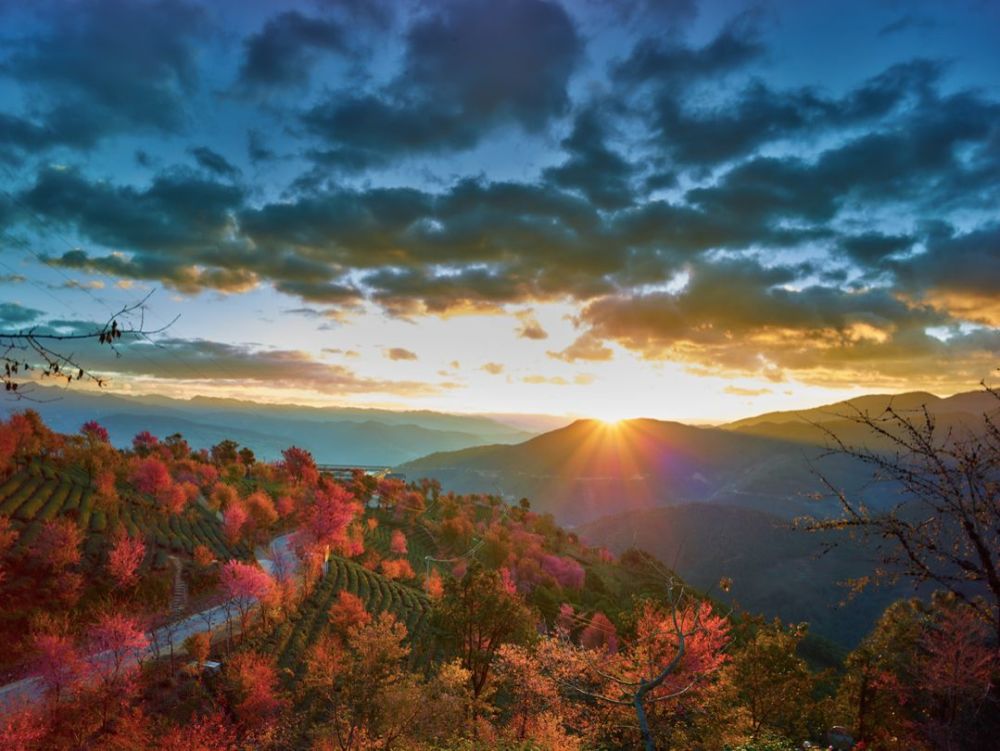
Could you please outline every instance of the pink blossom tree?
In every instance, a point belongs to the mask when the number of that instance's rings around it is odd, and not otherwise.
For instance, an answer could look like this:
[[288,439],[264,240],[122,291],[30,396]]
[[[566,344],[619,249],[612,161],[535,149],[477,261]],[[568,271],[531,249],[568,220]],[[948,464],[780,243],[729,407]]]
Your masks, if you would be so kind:
[[405,533],[401,530],[397,529],[392,532],[390,543],[390,549],[393,554],[400,555],[407,555],[408,551],[407,540]]
[[119,612],[110,612],[102,615],[91,629],[90,634],[93,653],[89,660],[91,673],[99,689],[102,718],[102,727],[106,727],[110,718],[111,710],[115,704],[122,705],[127,702],[135,689],[134,677],[142,654],[149,644],[148,638],[140,627],[136,618]]
[[[275,586],[274,580],[267,572],[257,566],[233,560],[224,564],[220,577],[220,584],[225,595],[239,614],[241,634],[246,634],[248,626],[250,614],[259,601],[268,598]],[[232,624],[230,620],[229,631],[232,636]]]
[[114,544],[109,552],[107,565],[108,571],[119,587],[124,588],[132,586],[137,580],[138,569],[145,555],[146,547],[143,541],[137,537],[131,537],[123,531],[116,538]]
[[238,540],[249,517],[249,515],[244,505],[238,501],[230,503],[223,515],[223,527],[224,533],[228,541],[232,543]]
[[35,656],[30,670],[38,675],[48,697],[58,704],[63,693],[73,689],[80,681],[84,673],[82,660],[72,640],[67,635],[47,634],[38,634],[33,637],[32,645]]
[[130,481],[139,492],[154,495],[166,490],[172,485],[172,480],[167,467],[158,457],[148,456],[133,461],[130,476]]
[[95,421],[91,420],[84,423],[81,427],[80,432],[84,437],[93,442],[109,443],[110,441],[108,430]]

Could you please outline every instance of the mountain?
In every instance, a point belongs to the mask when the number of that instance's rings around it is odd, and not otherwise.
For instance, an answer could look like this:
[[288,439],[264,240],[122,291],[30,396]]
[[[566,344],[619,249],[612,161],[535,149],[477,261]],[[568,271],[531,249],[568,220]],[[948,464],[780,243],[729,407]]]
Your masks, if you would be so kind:
[[240,400],[197,397],[188,400],[159,397],[138,397],[41,386],[32,393],[33,401],[3,401],[0,408],[8,412],[29,407],[36,410],[57,431],[74,433],[84,421],[95,419],[107,427],[115,446],[127,446],[135,434],[145,429],[161,437],[179,432],[196,448],[206,448],[228,437],[254,450],[262,459],[275,460],[283,449],[295,444],[311,451],[319,463],[397,465],[432,451],[449,451],[487,443],[515,443],[531,437],[531,433],[489,417],[419,411],[399,412],[350,408],[319,408],[299,405],[263,404]]
[[888,441],[875,439],[864,426],[852,419],[863,413],[878,419],[890,406],[895,412],[922,421],[924,409],[934,420],[936,425],[942,432],[961,428],[976,431],[982,429],[982,414],[1000,414],[1000,401],[990,393],[980,390],[956,394],[945,399],[926,392],[911,392],[893,395],[869,395],[807,410],[771,412],[732,422],[721,427],[742,433],[806,443],[829,445],[832,433],[845,442],[856,445],[863,442],[873,449],[888,447]]
[[[873,566],[869,552],[849,539],[837,538],[838,545],[822,554],[823,546],[833,539],[792,529],[786,520],[760,511],[706,502],[628,512],[609,516],[579,527],[576,531],[586,543],[603,546],[618,554],[633,546],[648,551],[695,586],[712,591],[714,596],[737,603],[743,610],[779,617],[787,623],[810,622],[810,630],[844,647],[854,647],[890,602],[912,593],[903,586],[868,589],[853,597],[837,583],[870,574]],[[716,587],[722,576],[733,579],[728,595]]]
[[611,426],[596,420],[581,420],[516,445],[490,445],[431,455],[399,467],[409,475],[437,477],[445,488],[461,492],[498,492],[508,497],[528,497],[535,509],[552,513],[560,524],[578,524],[621,511],[698,501],[714,502],[767,511],[786,518],[808,513],[824,514],[832,510],[808,499],[821,485],[815,469],[849,490],[858,490],[870,473],[844,457],[824,457],[821,449],[799,443],[746,434],[737,431],[638,418]]

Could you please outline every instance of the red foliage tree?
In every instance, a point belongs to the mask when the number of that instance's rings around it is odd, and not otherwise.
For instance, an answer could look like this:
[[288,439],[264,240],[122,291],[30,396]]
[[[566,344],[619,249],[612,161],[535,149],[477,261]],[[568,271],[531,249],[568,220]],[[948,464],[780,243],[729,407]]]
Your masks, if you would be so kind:
[[408,580],[414,578],[415,574],[408,560],[404,559],[388,559],[381,562],[380,567],[383,574],[390,579]]
[[119,612],[109,612],[101,615],[90,631],[90,635],[93,653],[89,660],[90,672],[97,685],[101,710],[102,727],[107,727],[113,707],[125,707],[137,687],[134,678],[139,665],[139,659],[149,643],[147,636],[139,626],[136,618]]
[[256,491],[248,496],[245,501],[246,508],[256,530],[264,530],[268,528],[276,522],[278,518],[278,513],[270,496],[265,491]]
[[228,562],[223,566],[220,577],[220,584],[225,595],[233,604],[239,614],[241,633],[246,633],[250,614],[257,603],[270,595],[274,587],[274,581],[268,573],[257,566],[233,560]]
[[145,555],[146,547],[143,541],[137,537],[131,537],[122,531],[117,536],[108,556],[107,568],[109,573],[119,587],[125,588],[134,584],[137,579],[138,569]]
[[390,549],[393,554],[400,555],[407,555],[408,551],[407,540],[406,536],[400,529],[392,531],[390,545]]
[[345,640],[349,631],[353,627],[368,625],[372,619],[363,602],[359,597],[345,590],[341,590],[336,601],[331,607],[328,614],[328,619],[331,632]]
[[541,565],[544,572],[551,576],[560,587],[577,590],[582,588],[585,580],[585,573],[581,565],[575,559],[548,554],[543,554],[541,558]]
[[596,650],[600,649],[612,654],[617,653],[618,643],[617,632],[612,622],[601,612],[596,612],[580,635],[580,643],[585,649]]
[[171,727],[162,734],[156,747],[156,751],[235,751],[238,747],[236,730],[225,716],[219,712]]
[[84,535],[75,522],[68,518],[62,517],[46,521],[36,539],[29,548],[28,554],[37,564],[50,570],[58,572],[79,563],[81,559],[80,546]]
[[242,652],[231,659],[227,667],[226,676],[230,692],[233,711],[241,726],[248,729],[257,729],[272,722],[286,704],[278,695],[278,675],[274,658],[254,652]]
[[337,483],[327,483],[317,489],[315,502],[309,507],[305,515],[305,526],[306,544],[322,548],[329,547],[338,548],[348,544],[348,527],[360,511],[360,506],[348,490]]
[[424,584],[424,588],[428,596],[433,600],[440,599],[444,591],[444,585],[440,573],[435,569],[431,569],[430,573],[425,579]]
[[294,482],[309,487],[316,486],[320,477],[318,469],[311,453],[304,449],[292,446],[282,452],[283,460],[279,465],[283,473]]
[[140,492],[151,495],[155,495],[171,487],[172,481],[168,468],[160,458],[149,456],[135,460],[131,466],[130,480],[134,487]]
[[237,501],[231,503],[225,511],[223,515],[223,528],[226,538],[232,543],[238,540],[249,517],[247,510],[241,502]]
[[35,751],[43,746],[42,742],[47,732],[46,725],[38,709],[32,706],[28,705],[20,707],[8,707],[6,712],[0,713],[0,747],[6,751]]
[[147,456],[155,450],[159,445],[159,439],[148,431],[142,431],[135,436],[132,441],[133,451],[140,456]]
[[72,640],[67,635],[47,634],[38,634],[33,637],[32,646],[35,656],[30,668],[39,678],[49,698],[58,703],[63,693],[73,689],[84,675],[84,664]]
[[81,426],[80,433],[89,440],[94,442],[109,443],[110,441],[108,431],[96,421],[92,420],[86,422]]
[[177,515],[183,512],[189,501],[189,494],[186,490],[185,485],[171,482],[167,485],[156,492],[156,499],[159,506],[169,514]]

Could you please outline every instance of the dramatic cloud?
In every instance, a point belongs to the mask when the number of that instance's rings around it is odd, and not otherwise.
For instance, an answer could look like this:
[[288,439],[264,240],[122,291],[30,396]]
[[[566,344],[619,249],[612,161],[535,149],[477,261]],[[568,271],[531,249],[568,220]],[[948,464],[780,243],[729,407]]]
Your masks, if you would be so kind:
[[291,85],[301,86],[307,82],[310,70],[319,52],[347,52],[349,32],[335,21],[305,16],[297,11],[287,11],[270,19],[261,31],[251,36],[245,43],[245,56],[239,74],[240,83],[246,87],[279,88]]
[[203,9],[179,0],[163,0],[154,4],[129,0],[82,0],[69,9],[59,2],[41,2],[32,8],[44,21],[42,33],[4,45],[7,52],[0,71],[31,88],[39,99],[29,118],[5,116],[0,122],[0,139],[27,151],[61,144],[86,149],[105,136],[116,133],[150,130],[172,132],[181,127],[187,110],[186,99],[198,81],[194,43],[205,38],[208,28]]
[[500,125],[515,124],[530,132],[541,130],[552,118],[569,110],[568,81],[582,53],[582,43],[569,16],[560,5],[544,0],[513,0],[499,4],[478,0],[441,5],[408,29],[403,72],[382,89],[358,93],[341,90],[308,111],[302,119],[306,127],[325,142],[324,150],[314,155],[325,166],[354,170],[406,155],[470,148]]
[[[995,67],[980,38],[997,16],[987,6],[907,14],[856,4],[859,31],[815,31],[818,16],[811,6],[723,13],[688,0],[632,0],[618,4],[532,0],[398,3],[322,0],[237,13],[230,6],[185,0],[82,0],[68,9],[48,0],[37,6],[0,4],[7,32],[0,58],[0,165],[8,182],[0,207],[4,246],[28,250],[36,290],[97,291],[92,275],[168,287],[182,300],[208,290],[231,295],[226,304],[275,309],[318,327],[352,326],[368,314],[418,321],[421,316],[503,315],[526,352],[553,334],[545,351],[555,361],[608,363],[623,348],[648,359],[680,362],[693,372],[839,385],[978,380],[995,366],[1000,321],[997,206],[1000,201],[1000,102],[987,72]],[[820,69],[799,50],[822,57],[827,32],[840,49],[864,49],[850,65]],[[568,310],[576,331],[549,325],[547,304]],[[978,43],[962,45],[933,29],[947,22]],[[511,384],[535,377],[510,359]],[[29,289],[25,311],[48,306]],[[248,321],[268,318],[255,308]]]

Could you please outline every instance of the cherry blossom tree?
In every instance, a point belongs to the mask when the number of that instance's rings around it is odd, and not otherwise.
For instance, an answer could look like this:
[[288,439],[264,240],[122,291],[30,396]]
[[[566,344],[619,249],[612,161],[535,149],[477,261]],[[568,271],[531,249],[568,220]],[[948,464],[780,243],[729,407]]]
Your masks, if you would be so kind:
[[134,437],[132,442],[133,450],[137,455],[142,457],[147,456],[157,449],[159,445],[159,439],[154,435],[148,431],[143,430]]
[[168,468],[162,460],[153,456],[146,456],[133,461],[130,474],[130,481],[137,491],[150,495],[156,495],[170,488],[172,484],[172,480]]
[[580,645],[586,649],[595,650],[603,650],[612,654],[618,651],[618,636],[614,625],[604,613],[597,611],[581,633],[579,639]]
[[[223,566],[220,578],[220,584],[225,595],[237,610],[240,620],[240,630],[243,635],[247,633],[250,615],[254,607],[262,600],[270,595],[274,587],[274,581],[268,573],[258,566],[231,560]],[[230,638],[232,633],[232,626],[230,622]]]
[[240,725],[247,729],[258,729],[273,721],[286,705],[278,694],[278,677],[277,668],[273,657],[253,652],[242,652],[229,659],[225,674],[231,705]]
[[346,590],[340,590],[337,599],[328,612],[328,620],[331,633],[345,640],[351,628],[367,625],[371,621],[372,617],[365,606],[364,602],[357,596]]
[[281,470],[291,481],[307,487],[313,487],[318,483],[320,475],[311,453],[304,449],[292,446],[282,452],[283,460],[279,465]]
[[54,703],[58,704],[63,694],[77,686],[84,674],[84,663],[75,645],[69,636],[61,634],[42,633],[34,636],[32,640],[32,648],[35,656],[31,664],[30,671],[39,677],[47,695]]
[[230,503],[224,512],[223,517],[223,530],[227,540],[231,543],[236,542],[240,537],[248,519],[249,515],[244,505],[240,501]]
[[110,438],[107,429],[100,425],[97,421],[92,420],[84,423],[80,429],[80,434],[92,442],[110,443]]
[[83,539],[83,534],[75,522],[65,517],[45,521],[38,536],[28,550],[29,557],[48,570],[58,572],[80,563],[81,558],[80,546]]
[[150,642],[135,617],[119,612],[109,612],[101,615],[90,631],[92,655],[89,659],[90,674],[98,685],[100,696],[102,727],[106,727],[110,718],[111,710],[115,704],[121,705],[128,701],[135,689],[134,677],[139,665],[139,659]]
[[145,556],[146,548],[145,543],[139,538],[130,536],[122,530],[118,534],[108,555],[107,567],[108,571],[119,587],[124,588],[132,586],[137,580],[138,570]]
[[404,556],[408,553],[407,539],[405,533],[401,530],[397,529],[392,532],[390,540],[390,551],[394,554]]

